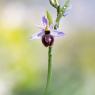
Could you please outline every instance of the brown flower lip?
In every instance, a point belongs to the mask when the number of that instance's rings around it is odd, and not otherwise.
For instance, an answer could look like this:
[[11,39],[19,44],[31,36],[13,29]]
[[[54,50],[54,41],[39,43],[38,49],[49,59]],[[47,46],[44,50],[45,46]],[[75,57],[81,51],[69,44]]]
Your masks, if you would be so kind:
[[45,33],[42,37],[42,42],[45,47],[52,46],[54,42],[54,38],[50,33],[50,31],[45,31]]

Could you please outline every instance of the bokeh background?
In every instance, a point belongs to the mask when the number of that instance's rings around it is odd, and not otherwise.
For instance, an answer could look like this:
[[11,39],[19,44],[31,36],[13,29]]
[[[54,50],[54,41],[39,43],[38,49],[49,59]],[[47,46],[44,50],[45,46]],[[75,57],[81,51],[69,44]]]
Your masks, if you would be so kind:
[[[45,13],[46,10],[49,10],[52,14],[52,15],[55,20],[56,14],[56,13],[55,9],[50,6],[49,1],[50,0],[0,0],[0,95],[43,95],[46,83],[47,69],[47,55],[48,49],[43,46],[40,40],[29,40],[29,39],[33,33],[37,32],[41,29],[35,26],[41,24],[41,18]],[[61,20],[60,28],[64,31],[65,35],[63,38],[59,38],[55,40],[55,43],[53,47],[53,57],[52,72],[52,76],[51,83],[48,95],[95,95],[95,9],[95,0],[72,0],[71,5],[72,3],[72,7],[68,16],[67,16]],[[58,0],[63,4],[64,4],[64,0]]]

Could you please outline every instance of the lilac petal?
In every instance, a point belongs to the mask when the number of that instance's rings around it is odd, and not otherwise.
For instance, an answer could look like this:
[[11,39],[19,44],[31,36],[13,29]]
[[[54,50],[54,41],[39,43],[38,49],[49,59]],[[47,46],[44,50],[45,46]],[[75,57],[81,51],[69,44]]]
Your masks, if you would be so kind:
[[44,30],[41,31],[33,34],[31,38],[32,40],[36,39],[40,39],[44,34]]
[[63,15],[65,18],[68,14],[69,16],[70,11],[69,9],[68,11],[66,11]]
[[55,37],[60,37],[64,36],[64,33],[60,31],[56,30],[55,30],[51,32],[51,36],[52,35]]
[[52,23],[49,27],[51,31],[54,30],[54,25]]
[[65,17],[70,13],[66,12],[62,15]]
[[42,21],[45,26],[46,25],[48,24],[48,21],[44,15],[42,18]]

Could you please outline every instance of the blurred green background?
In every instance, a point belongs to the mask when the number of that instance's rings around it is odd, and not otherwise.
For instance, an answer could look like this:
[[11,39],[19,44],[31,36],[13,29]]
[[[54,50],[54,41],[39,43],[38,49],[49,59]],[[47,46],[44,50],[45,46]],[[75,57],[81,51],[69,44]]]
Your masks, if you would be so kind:
[[[56,11],[49,4],[49,0],[0,0],[0,95],[43,95],[44,89],[45,89],[47,72],[47,54],[48,50],[42,44],[40,40],[29,40],[29,39],[33,33],[37,32],[40,30],[35,26],[41,24],[41,18],[45,13],[45,12],[48,8],[52,14],[54,19],[56,15]],[[69,15],[66,17],[62,19],[60,27],[64,32],[65,36],[62,38],[55,39],[55,43],[53,47],[53,57],[52,72],[52,76],[51,83],[48,95],[95,95],[95,10],[94,12],[95,6],[95,0],[72,0],[72,7]],[[58,0],[63,4],[64,4],[64,0]]]

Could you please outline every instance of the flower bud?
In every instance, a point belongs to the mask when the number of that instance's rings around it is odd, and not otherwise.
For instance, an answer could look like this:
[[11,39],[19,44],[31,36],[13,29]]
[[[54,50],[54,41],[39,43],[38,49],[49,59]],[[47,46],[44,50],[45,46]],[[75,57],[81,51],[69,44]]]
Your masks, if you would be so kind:
[[55,3],[58,7],[59,5],[59,0],[54,0]]
[[56,8],[59,6],[59,1],[57,0],[50,0],[51,5]]

